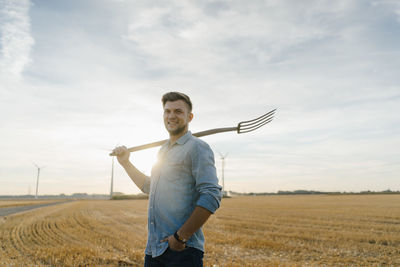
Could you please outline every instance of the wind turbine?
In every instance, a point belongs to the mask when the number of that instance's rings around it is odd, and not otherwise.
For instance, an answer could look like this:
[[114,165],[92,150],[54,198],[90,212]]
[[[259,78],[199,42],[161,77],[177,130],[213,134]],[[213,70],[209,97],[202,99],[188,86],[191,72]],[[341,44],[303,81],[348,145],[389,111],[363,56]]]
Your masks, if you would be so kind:
[[[114,170],[114,160],[115,156],[112,156],[112,161],[111,176],[110,194],[110,199],[112,199],[113,195],[113,186]],[[119,144],[119,141],[115,146],[116,148]],[[107,149],[108,151],[110,150],[108,149]]]
[[225,159],[227,158],[227,157],[229,153],[229,152],[224,155],[222,153],[218,152],[220,156],[222,164],[222,191],[224,196],[225,194],[224,178]]
[[[110,190],[110,194],[109,198],[112,199],[113,195],[113,188],[114,172],[114,160],[115,156],[112,156],[111,174]],[[102,147],[104,148],[97,148],[95,149],[106,151],[111,151],[114,149],[106,148]],[[119,141],[114,147],[116,148],[119,144]]]
[[115,156],[112,156],[112,161],[111,176],[111,180],[110,195],[110,199],[112,199],[113,195],[113,185],[114,169],[114,160]]
[[36,164],[34,163],[33,163],[37,168],[38,172],[37,173],[37,177],[36,190],[35,199],[39,198],[38,197],[38,189],[39,181],[40,171],[43,167],[44,169],[44,166],[40,167]]

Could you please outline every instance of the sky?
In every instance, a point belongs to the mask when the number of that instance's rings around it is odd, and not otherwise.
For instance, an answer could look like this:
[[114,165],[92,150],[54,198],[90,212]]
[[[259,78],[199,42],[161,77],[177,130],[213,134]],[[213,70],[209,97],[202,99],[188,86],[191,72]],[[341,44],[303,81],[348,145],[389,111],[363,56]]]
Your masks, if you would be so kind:
[[[239,121],[253,119],[277,107],[274,121],[255,131],[239,135],[233,132],[203,137],[214,151],[218,177],[222,176],[220,153],[228,155],[225,161],[225,189],[240,192],[275,192],[279,190],[362,191],[400,190],[400,1],[330,0],[199,1],[97,0],[46,1],[42,0],[0,0],[0,195],[35,194],[37,175],[35,164],[41,167],[38,194],[109,193],[112,160],[107,151],[118,145],[134,146],[168,138],[162,119],[161,95],[169,91],[180,91],[189,95],[193,102],[194,117],[189,129],[194,132],[215,128],[236,126]],[[115,164],[114,191],[132,195],[140,192],[120,166]],[[149,174],[159,148],[132,153],[131,160],[144,174]]]

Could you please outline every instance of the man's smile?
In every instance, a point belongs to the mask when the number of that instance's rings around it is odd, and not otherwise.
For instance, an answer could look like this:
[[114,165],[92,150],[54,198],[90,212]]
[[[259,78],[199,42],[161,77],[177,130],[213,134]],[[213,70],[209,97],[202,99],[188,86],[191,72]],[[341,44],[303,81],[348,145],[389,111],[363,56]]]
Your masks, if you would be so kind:
[[169,121],[168,124],[169,125],[171,126],[178,125],[178,122],[175,122]]

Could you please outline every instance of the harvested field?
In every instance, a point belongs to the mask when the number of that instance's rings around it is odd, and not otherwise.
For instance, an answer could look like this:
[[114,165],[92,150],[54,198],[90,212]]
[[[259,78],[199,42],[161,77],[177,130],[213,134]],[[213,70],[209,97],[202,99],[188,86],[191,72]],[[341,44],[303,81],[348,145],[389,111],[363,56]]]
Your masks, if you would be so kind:
[[[400,266],[400,195],[359,195],[327,196],[318,196],[286,196],[240,197],[223,200],[221,208],[210,219],[204,228],[206,239],[205,266],[373,266]],[[97,201],[77,201],[46,207],[7,217],[0,217],[0,266],[7,265],[77,266],[81,265],[96,266],[143,266],[143,253],[146,241],[147,200]]]

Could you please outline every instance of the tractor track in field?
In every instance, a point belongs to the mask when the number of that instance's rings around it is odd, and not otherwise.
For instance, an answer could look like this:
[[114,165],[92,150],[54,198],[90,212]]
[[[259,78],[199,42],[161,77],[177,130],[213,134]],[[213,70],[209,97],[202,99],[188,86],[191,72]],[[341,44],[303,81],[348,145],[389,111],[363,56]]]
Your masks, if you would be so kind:
[[[143,240],[138,241],[137,234],[143,231],[135,231],[137,214],[127,212],[123,218],[114,212],[115,206],[113,202],[105,202],[75,201],[65,205],[34,205],[29,209],[15,209],[12,213],[7,206],[8,216],[0,216],[0,266],[73,266],[84,261],[86,266],[135,266],[142,265],[142,249],[132,249],[132,244],[143,245]],[[117,225],[121,225],[122,231],[113,228]],[[127,207],[132,206],[119,202]],[[139,234],[139,239],[143,239],[141,234]],[[66,202],[57,202],[56,204]],[[139,229],[143,228],[142,224]],[[126,211],[125,207],[122,211]],[[130,226],[134,226],[132,230]]]
[[[32,220],[29,216],[28,219],[18,222],[14,227],[9,230],[8,240],[10,245],[10,249],[15,251],[16,254],[28,256],[27,255],[33,256],[35,252],[34,247],[42,246],[49,243],[49,240],[56,244],[62,244],[62,239],[57,235],[52,235],[47,231],[52,231],[52,227],[48,220],[43,220],[33,223],[27,223]],[[7,211],[6,215],[11,215],[43,207],[69,202],[71,201],[64,201],[62,202],[56,202],[36,205],[15,207],[16,209],[13,210],[9,207],[1,209],[0,210]],[[4,218],[6,218],[4,214]]]

